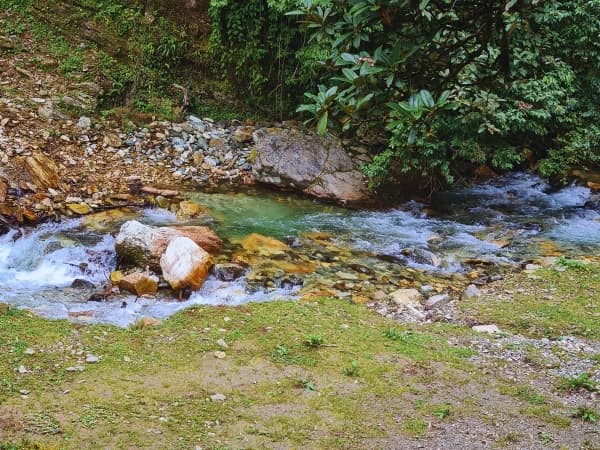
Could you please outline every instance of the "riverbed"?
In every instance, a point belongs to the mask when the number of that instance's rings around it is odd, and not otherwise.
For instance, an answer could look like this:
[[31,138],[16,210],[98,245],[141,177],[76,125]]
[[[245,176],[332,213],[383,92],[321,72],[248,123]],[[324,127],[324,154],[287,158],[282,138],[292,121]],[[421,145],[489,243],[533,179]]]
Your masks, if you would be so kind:
[[[285,193],[260,190],[222,193],[186,192],[186,198],[206,208],[208,213],[200,219],[180,221],[173,212],[161,208],[133,210],[108,223],[92,226],[83,219],[71,219],[56,223],[47,223],[32,229],[13,230],[0,238],[0,300],[50,318],[70,319],[86,323],[109,323],[125,327],[145,315],[163,319],[191,305],[238,305],[248,302],[293,299],[322,292],[348,300],[386,294],[399,286],[426,287],[430,284],[440,292],[468,279],[483,283],[494,274],[517,269],[542,257],[561,255],[572,256],[597,255],[600,247],[600,202],[588,188],[574,185],[555,191],[535,175],[519,172],[479,185],[437,194],[427,203],[412,201],[384,210],[350,210]],[[200,224],[212,227],[225,242],[225,250],[218,260],[227,262],[239,255],[239,241],[252,232],[282,240],[293,250],[283,261],[254,261],[262,270],[250,268],[245,276],[232,282],[220,281],[212,274],[202,288],[180,303],[165,291],[156,298],[140,298],[124,295],[102,302],[87,301],[93,292],[104,289],[110,274],[117,266],[113,237],[123,222],[131,218],[151,225]],[[70,287],[75,280],[86,280],[87,287]]]

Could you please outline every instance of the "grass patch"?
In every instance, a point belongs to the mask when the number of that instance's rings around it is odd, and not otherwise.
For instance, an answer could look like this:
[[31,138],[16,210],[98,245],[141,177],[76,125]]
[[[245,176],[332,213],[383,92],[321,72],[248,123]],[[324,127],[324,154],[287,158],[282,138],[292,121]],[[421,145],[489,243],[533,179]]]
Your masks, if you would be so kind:
[[600,339],[600,278],[592,275],[600,273],[598,264],[585,264],[584,270],[569,259],[569,268],[562,272],[547,268],[536,271],[536,275],[540,279],[530,279],[524,274],[509,275],[499,286],[512,294],[509,298],[500,299],[490,296],[468,299],[460,304],[464,313],[481,323],[495,323],[501,328],[536,337],[558,338],[567,335],[581,336],[591,339]]

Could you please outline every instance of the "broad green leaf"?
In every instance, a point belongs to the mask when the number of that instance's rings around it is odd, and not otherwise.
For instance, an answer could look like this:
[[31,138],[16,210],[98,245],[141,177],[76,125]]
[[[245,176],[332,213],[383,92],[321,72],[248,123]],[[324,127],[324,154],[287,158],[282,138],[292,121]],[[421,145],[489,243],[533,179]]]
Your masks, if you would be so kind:
[[319,120],[317,127],[317,131],[320,135],[324,136],[325,135],[327,131],[328,121],[328,111],[325,111]]

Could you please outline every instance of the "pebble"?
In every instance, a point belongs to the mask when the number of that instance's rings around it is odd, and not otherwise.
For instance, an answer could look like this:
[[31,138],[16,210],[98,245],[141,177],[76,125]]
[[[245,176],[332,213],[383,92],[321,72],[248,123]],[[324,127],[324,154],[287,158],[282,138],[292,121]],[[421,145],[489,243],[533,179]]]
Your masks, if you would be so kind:
[[226,357],[226,353],[222,351],[216,351],[215,350],[214,355],[217,359],[224,359]]
[[229,346],[224,339],[220,339],[216,341],[217,345],[224,349],[228,349],[229,347]]
[[86,362],[91,364],[99,362],[100,360],[98,356],[92,354],[88,354],[86,357]]
[[80,365],[76,365],[78,366],[73,366],[65,368],[65,371],[70,372],[84,371],[84,367]]
[[223,402],[226,400],[226,396],[220,393],[218,393],[211,395],[210,398],[212,402]]
[[17,370],[19,373],[24,374],[29,372],[24,365],[20,365]]

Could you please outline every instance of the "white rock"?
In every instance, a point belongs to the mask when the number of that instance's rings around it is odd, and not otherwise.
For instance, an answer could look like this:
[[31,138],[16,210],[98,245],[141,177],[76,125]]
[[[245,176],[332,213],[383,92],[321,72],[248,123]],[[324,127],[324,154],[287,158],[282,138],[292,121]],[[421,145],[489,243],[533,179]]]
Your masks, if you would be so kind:
[[212,395],[211,394],[210,398],[212,402],[224,402],[226,399],[225,395],[224,395],[220,393],[217,393]]
[[206,278],[214,263],[210,254],[205,251],[190,239],[186,237],[179,237],[174,239],[170,242],[160,260],[160,266],[164,277],[174,290],[178,290],[189,288],[195,290],[199,289]]
[[226,353],[222,351],[216,351],[215,353],[214,351],[214,356],[218,359],[224,359],[226,357]]
[[92,354],[88,354],[86,357],[86,362],[91,364],[99,362],[100,360],[98,356]]
[[230,348],[229,347],[227,343],[226,343],[224,339],[220,339],[216,342],[221,348],[226,349]]
[[29,372],[24,365],[20,365],[17,370],[19,373],[24,374]]
[[481,296],[481,291],[474,285],[472,284],[467,287],[463,293],[463,298],[469,299],[471,298],[475,298]]
[[496,325],[492,324],[488,325],[481,325],[473,326],[472,329],[477,332],[484,333],[494,334],[501,333],[501,331]]

